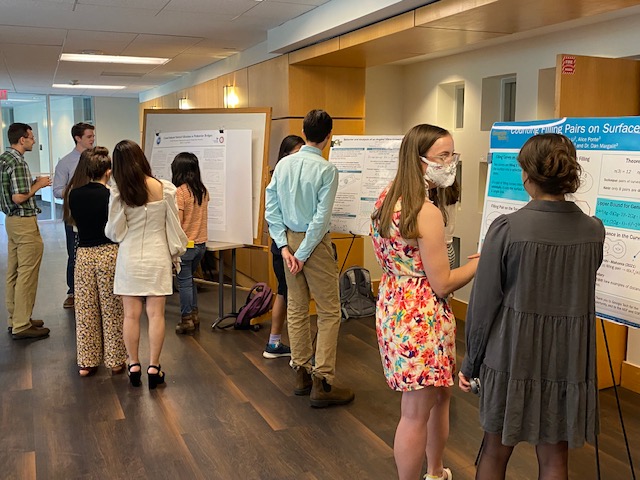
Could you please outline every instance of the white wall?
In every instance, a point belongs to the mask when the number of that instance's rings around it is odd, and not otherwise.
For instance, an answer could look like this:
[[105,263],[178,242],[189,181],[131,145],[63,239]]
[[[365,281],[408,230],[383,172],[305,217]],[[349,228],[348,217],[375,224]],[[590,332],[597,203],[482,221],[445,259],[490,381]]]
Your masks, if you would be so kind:
[[[402,74],[404,96],[403,101],[403,132],[420,123],[440,123],[438,116],[438,85],[459,81],[465,83],[465,128],[453,132],[456,150],[462,154],[463,169],[462,204],[457,218],[456,233],[461,239],[462,258],[476,251],[480,226],[484,183],[480,179],[480,162],[485,159],[489,148],[489,132],[480,131],[482,78],[512,73],[517,74],[517,91],[516,120],[521,121],[537,119],[539,69],[555,68],[556,56],[561,53],[597,56],[621,57],[635,55],[640,43],[639,15],[532,38],[523,39],[504,44],[405,66]],[[468,301],[471,285],[455,293],[458,298]],[[370,105],[367,103],[367,122],[369,122]]]
[[[439,124],[441,120],[438,116],[438,98],[439,86],[444,83],[465,82],[465,124],[463,129],[453,131],[456,151],[462,153],[463,170],[462,203],[457,217],[456,236],[460,236],[462,258],[476,251],[480,228],[484,182],[480,178],[480,164],[486,157],[489,147],[489,132],[480,131],[482,78],[512,73],[517,74],[516,120],[523,121],[548,117],[550,109],[548,97],[538,103],[538,94],[549,97],[549,71],[540,75],[540,70],[554,68],[557,54],[570,54],[619,58],[637,56],[640,43],[640,15],[636,14],[624,18],[535,37],[517,39],[507,44],[488,47],[443,58],[430,60],[402,67],[385,67],[371,68],[367,73],[366,117],[367,133],[402,133],[419,123]],[[630,330],[627,343],[628,362],[640,366],[640,330]],[[372,270],[373,278],[379,278],[375,260],[367,242],[365,242],[365,265]],[[458,298],[468,301],[470,285],[455,293]],[[398,90],[403,95],[401,108],[395,103]],[[399,113],[402,117],[402,129],[398,132],[396,124]],[[543,83],[539,91],[539,77]]]
[[140,143],[141,139],[139,123],[139,103],[137,98],[95,97],[95,107],[96,145],[107,147],[111,153],[115,145],[122,140],[128,139]]

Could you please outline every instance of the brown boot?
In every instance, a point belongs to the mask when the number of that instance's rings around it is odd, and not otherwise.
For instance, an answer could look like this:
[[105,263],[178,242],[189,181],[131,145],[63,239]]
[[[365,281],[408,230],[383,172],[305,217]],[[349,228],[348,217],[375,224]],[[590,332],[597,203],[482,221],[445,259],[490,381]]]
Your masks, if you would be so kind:
[[199,330],[200,324],[198,308],[196,307],[195,309],[194,307],[191,313],[193,323],[196,330]]
[[327,407],[333,405],[342,405],[347,404],[354,400],[355,396],[351,390],[346,388],[340,388],[329,384],[323,379],[313,375],[313,384],[310,396],[310,402],[312,407],[321,408]]
[[181,322],[176,325],[175,329],[177,334],[192,334],[195,332],[195,328],[191,313],[188,315],[182,316]]
[[50,332],[49,328],[43,327],[42,328],[38,327],[30,326],[28,329],[21,332],[12,334],[13,340],[28,339],[33,338],[43,338],[48,337]]
[[296,373],[296,381],[294,393],[299,396],[309,395],[312,389],[312,380],[311,376],[304,367],[299,367]]

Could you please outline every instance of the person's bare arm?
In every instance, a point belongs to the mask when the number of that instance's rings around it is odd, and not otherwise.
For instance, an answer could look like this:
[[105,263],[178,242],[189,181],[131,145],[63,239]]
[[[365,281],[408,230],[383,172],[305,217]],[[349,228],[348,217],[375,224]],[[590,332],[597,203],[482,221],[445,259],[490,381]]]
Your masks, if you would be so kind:
[[418,227],[421,237],[417,240],[425,272],[430,284],[437,296],[443,298],[471,281],[477,268],[478,262],[478,255],[471,256],[469,262],[459,268],[451,270],[449,264],[444,234],[444,222],[440,210],[430,202],[426,202],[418,215]]
[[29,192],[25,194],[17,193],[12,195],[12,201],[17,204],[21,204],[25,202],[30,198],[34,196],[40,189],[51,185],[51,181],[49,176],[42,176],[37,178],[33,183]]

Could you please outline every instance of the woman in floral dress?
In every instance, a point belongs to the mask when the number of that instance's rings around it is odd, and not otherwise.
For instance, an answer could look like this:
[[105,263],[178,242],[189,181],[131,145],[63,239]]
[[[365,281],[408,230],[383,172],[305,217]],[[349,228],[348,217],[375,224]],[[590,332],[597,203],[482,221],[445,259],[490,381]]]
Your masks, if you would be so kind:
[[418,479],[426,453],[427,461],[427,474],[425,478],[451,480],[451,471],[443,467],[442,457],[449,430],[449,405],[455,367],[455,319],[447,300],[447,295],[471,281],[477,267],[477,255],[472,256],[467,264],[458,269],[450,270],[445,239],[443,214],[428,198],[429,188],[450,186],[454,181],[459,154],[454,153],[453,140],[449,132],[439,127],[424,124],[413,127],[405,136],[400,147],[398,171],[394,181],[381,193],[372,216],[372,239],[377,259],[383,269],[379,290],[376,317],[377,334],[384,372],[390,388],[402,392],[401,415],[394,441],[394,454],[400,480]]

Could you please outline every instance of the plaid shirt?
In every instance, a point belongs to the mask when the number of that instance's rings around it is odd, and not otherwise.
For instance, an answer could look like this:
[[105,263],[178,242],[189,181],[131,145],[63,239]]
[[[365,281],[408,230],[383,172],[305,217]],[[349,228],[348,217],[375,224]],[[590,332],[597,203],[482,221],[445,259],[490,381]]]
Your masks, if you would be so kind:
[[13,194],[29,194],[32,184],[32,177],[28,165],[21,154],[13,148],[9,148],[4,154],[0,155],[0,208],[6,215],[13,216],[29,217],[37,215],[40,211],[36,204],[35,197],[31,197],[22,204],[15,203],[12,199]]

